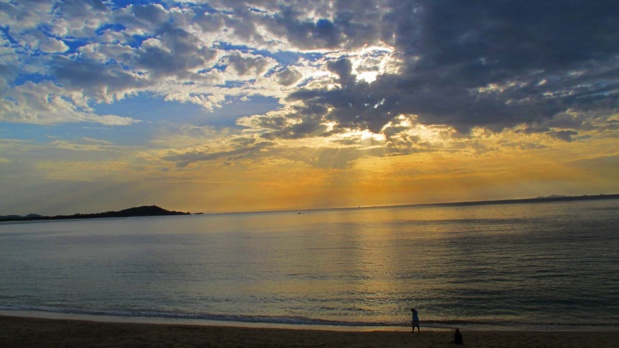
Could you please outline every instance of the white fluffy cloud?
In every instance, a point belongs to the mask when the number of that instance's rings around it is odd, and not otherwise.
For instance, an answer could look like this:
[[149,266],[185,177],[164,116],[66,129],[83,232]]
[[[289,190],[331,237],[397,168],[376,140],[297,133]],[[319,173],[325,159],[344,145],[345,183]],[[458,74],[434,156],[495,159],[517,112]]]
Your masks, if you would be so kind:
[[82,122],[109,125],[127,125],[139,122],[130,118],[111,115],[96,115],[92,110],[85,106],[84,102],[79,100],[79,95],[67,94],[65,90],[49,82],[36,84],[29,82],[20,86],[3,90],[3,96],[8,100],[0,105],[0,121],[47,125],[61,123],[75,123]]

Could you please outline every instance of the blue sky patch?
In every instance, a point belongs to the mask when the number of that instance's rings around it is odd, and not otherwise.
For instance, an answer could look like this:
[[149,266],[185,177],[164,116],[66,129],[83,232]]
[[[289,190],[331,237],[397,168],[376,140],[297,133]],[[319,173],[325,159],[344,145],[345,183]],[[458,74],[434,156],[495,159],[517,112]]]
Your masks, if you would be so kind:
[[45,80],[48,80],[52,77],[41,74],[35,73],[31,73],[33,74],[21,74],[16,77],[14,81],[14,85],[17,86],[23,85],[24,83],[29,82],[37,83],[41,82]]
[[258,96],[250,97],[247,101],[230,100],[222,106],[211,111],[205,109],[199,105],[174,101],[166,101],[156,96],[145,94],[141,94],[135,97],[124,99],[111,104],[99,104],[94,107],[95,112],[100,115],[108,114],[127,117],[147,122],[158,122],[165,121],[170,124],[194,124],[202,126],[212,126],[217,128],[226,127],[236,127],[236,118],[247,116],[259,113],[263,113],[278,109],[280,106],[276,98]]

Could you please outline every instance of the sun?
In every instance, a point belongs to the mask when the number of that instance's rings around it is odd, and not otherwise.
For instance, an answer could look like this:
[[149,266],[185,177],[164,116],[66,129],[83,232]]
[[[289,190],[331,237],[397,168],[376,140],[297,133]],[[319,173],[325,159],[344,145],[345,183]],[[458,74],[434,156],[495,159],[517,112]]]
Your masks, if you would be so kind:
[[394,55],[394,47],[386,46],[373,46],[365,47],[359,51],[350,53],[350,58],[352,65],[352,73],[356,76],[357,82],[362,81],[369,83],[376,81],[379,76],[388,73],[392,73],[393,68],[397,60]]

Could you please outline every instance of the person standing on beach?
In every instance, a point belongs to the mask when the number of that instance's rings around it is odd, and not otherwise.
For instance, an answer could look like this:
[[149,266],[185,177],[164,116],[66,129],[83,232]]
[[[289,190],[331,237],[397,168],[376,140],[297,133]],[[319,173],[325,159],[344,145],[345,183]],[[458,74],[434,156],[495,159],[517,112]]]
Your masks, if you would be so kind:
[[419,333],[420,331],[420,329],[418,312],[415,308],[411,308],[412,314],[412,331],[414,334],[414,330],[416,326],[418,330]]
[[454,339],[453,343],[457,345],[463,345],[463,337],[458,328],[456,328],[455,331],[454,335]]

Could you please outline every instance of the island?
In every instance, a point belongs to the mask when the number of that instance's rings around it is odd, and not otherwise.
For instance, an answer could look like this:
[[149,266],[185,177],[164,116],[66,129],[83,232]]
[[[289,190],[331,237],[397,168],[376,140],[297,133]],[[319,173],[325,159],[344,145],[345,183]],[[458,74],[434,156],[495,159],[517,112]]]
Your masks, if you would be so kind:
[[153,216],[189,215],[192,214],[185,212],[169,211],[155,205],[150,206],[143,206],[130,208],[118,211],[111,211],[99,213],[85,214],[62,215],[52,216],[44,216],[36,214],[29,214],[25,216],[16,215],[0,216],[0,221],[22,221],[45,220],[74,219],[106,218],[132,217]]

